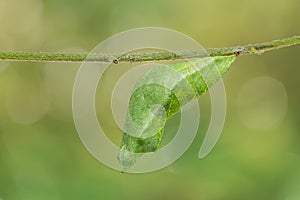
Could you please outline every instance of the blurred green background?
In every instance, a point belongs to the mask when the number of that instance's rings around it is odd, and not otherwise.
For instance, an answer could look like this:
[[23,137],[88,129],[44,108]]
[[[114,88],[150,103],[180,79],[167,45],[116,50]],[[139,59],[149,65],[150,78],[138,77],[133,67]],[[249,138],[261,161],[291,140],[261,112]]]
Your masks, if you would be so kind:
[[[93,158],[82,145],[74,126],[71,107],[73,82],[80,64],[52,63],[0,62],[0,200],[21,199],[175,199],[227,200],[244,199],[264,199],[293,200],[300,199],[300,97],[299,84],[300,46],[265,53],[261,56],[247,56],[238,58],[230,71],[224,78],[227,94],[227,117],[221,137],[213,151],[204,160],[199,160],[197,156],[205,133],[210,115],[209,94],[202,96],[200,129],[197,138],[187,152],[177,161],[169,167],[159,171],[142,175],[122,174],[103,165]],[[126,1],[114,0],[109,1],[95,0],[51,0],[0,0],[0,51],[88,52],[109,36],[131,28],[150,26],[156,26],[174,29],[190,36],[206,48],[232,46],[267,41],[299,34],[300,4],[299,0],[266,0],[262,1],[230,0],[213,0],[209,1],[185,0],[146,1],[130,0]],[[267,77],[262,82],[260,77]],[[100,112],[100,117],[105,114]]]

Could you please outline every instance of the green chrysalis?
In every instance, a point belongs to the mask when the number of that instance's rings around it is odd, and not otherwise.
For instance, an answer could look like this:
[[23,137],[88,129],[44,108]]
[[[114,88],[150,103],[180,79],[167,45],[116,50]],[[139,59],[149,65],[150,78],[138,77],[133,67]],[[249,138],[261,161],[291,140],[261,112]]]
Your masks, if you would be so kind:
[[118,157],[120,164],[123,169],[127,169],[135,163],[137,158],[144,153],[153,152],[159,148],[164,132],[165,121],[179,111],[181,107],[207,91],[209,87],[215,84],[228,70],[236,57],[234,54],[230,56],[221,56],[202,58],[188,62],[174,63],[154,68],[145,73],[139,80],[130,98],[127,116],[124,127],[124,131],[121,143],[120,151]]

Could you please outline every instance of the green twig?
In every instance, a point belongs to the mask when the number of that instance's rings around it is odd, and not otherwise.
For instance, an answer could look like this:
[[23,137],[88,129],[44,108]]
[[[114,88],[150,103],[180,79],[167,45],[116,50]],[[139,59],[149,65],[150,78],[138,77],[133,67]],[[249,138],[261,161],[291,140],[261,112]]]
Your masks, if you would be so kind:
[[300,36],[295,36],[291,37],[257,44],[253,44],[242,46],[231,47],[225,48],[214,48],[205,50],[193,51],[167,52],[136,53],[130,53],[119,55],[90,54],[75,54],[57,53],[35,52],[0,52],[0,60],[17,61],[47,62],[112,62],[116,63],[121,62],[136,62],[151,61],[172,60],[194,58],[198,58],[212,56],[240,55],[250,55],[257,54],[259,55],[267,51],[269,51],[282,48],[300,44]]

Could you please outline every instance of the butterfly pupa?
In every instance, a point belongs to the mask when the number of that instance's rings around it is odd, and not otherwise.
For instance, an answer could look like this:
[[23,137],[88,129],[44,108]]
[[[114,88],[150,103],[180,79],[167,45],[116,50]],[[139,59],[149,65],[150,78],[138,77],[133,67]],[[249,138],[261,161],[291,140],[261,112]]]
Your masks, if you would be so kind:
[[189,61],[174,63],[157,67],[146,72],[139,80],[136,85],[135,89],[131,95],[128,107],[127,117],[126,117],[118,159],[122,168],[126,170],[131,166],[135,164],[136,161],[143,153],[154,152],[159,149],[164,132],[164,126],[166,121],[180,110],[180,108],[199,96],[203,94],[221,78],[229,69],[237,55],[221,56],[201,58]]

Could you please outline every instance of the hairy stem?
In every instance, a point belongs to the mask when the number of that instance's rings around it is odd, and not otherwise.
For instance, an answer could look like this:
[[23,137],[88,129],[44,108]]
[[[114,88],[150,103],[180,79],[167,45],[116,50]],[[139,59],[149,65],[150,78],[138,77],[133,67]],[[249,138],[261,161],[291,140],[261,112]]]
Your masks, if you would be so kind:
[[198,58],[212,56],[240,55],[259,55],[265,52],[273,50],[300,44],[300,35],[291,37],[262,43],[241,46],[220,48],[213,48],[205,50],[193,51],[166,52],[134,53],[130,53],[119,55],[90,54],[74,54],[37,52],[0,52],[0,60],[17,61],[46,62],[112,62],[116,63],[121,62],[134,62],[153,61],[172,60],[194,58]]

